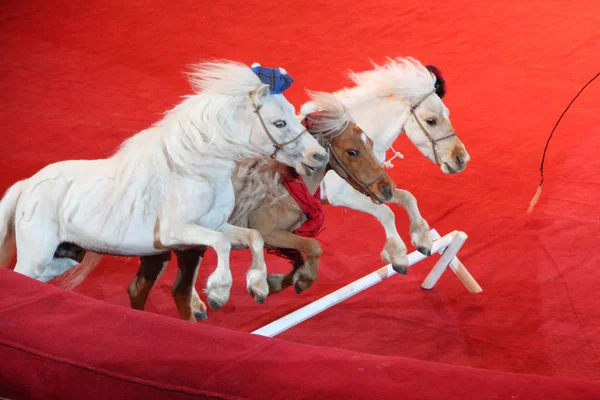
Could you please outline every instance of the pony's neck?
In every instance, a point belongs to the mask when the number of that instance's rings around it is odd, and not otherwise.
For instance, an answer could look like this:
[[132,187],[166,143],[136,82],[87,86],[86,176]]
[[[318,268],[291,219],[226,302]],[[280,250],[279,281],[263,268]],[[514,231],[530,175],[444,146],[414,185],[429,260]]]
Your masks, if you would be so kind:
[[241,135],[233,136],[221,135],[223,130],[234,131],[240,131],[238,122],[246,117],[240,112],[233,112],[226,126],[217,123],[218,119],[206,112],[207,102],[193,96],[183,102],[168,114],[158,126],[165,144],[165,154],[175,169],[184,169],[187,173],[206,172],[207,165],[229,172],[233,171],[236,163],[252,156],[256,156],[256,150],[250,148],[250,144],[242,142]]
[[404,102],[400,101],[394,97],[375,97],[371,94],[369,95],[362,87],[354,87],[336,92],[335,94],[348,109],[356,124],[373,140],[375,153],[380,158],[378,153],[385,152],[403,132],[403,128],[406,121],[409,116],[408,109]]

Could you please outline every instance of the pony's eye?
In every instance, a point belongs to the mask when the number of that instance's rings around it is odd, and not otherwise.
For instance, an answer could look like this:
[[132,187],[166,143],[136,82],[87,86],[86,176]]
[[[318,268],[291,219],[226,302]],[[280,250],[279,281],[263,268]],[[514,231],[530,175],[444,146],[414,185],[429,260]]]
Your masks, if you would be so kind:
[[349,150],[348,152],[347,150],[347,154],[351,157],[355,157],[359,155],[357,154],[359,154],[357,150]]
[[428,118],[425,120],[426,122],[429,126],[435,126],[437,124],[437,120],[434,118]]
[[274,122],[275,127],[279,128],[279,129],[283,128],[287,125],[285,121],[279,120]]

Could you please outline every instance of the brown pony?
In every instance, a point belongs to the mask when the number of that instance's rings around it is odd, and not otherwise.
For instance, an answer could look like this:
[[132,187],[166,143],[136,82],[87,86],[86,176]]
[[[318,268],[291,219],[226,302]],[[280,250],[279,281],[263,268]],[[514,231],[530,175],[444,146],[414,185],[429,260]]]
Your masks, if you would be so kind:
[[[330,152],[330,162],[326,167],[314,170],[309,176],[298,177],[294,170],[274,161],[250,160],[238,164],[232,176],[237,204],[229,220],[231,224],[258,230],[264,239],[265,245],[269,250],[289,259],[294,267],[289,274],[268,274],[269,296],[294,284],[297,294],[308,289],[316,279],[322,249],[318,241],[309,234],[302,236],[294,233],[307,222],[307,216],[286,188],[286,182],[303,180],[310,195],[316,195],[316,201],[320,203],[320,184],[329,168],[333,170],[357,190],[365,194],[377,205],[392,199],[396,184],[388,176],[375,156],[371,139],[354,123],[344,107],[335,96],[325,93],[313,94],[314,111],[302,120],[308,131]],[[192,321],[207,319],[206,306],[200,299],[194,287],[199,267],[207,248],[196,248],[174,251],[177,258],[178,274],[171,290],[181,319]],[[150,290],[171,259],[171,252],[148,256],[142,256],[138,273],[129,286],[128,291],[132,308],[143,310]],[[69,257],[69,251],[75,250],[62,246],[56,256]],[[250,290],[253,297],[261,304],[264,300]],[[212,309],[217,310],[219,306],[208,301]]]

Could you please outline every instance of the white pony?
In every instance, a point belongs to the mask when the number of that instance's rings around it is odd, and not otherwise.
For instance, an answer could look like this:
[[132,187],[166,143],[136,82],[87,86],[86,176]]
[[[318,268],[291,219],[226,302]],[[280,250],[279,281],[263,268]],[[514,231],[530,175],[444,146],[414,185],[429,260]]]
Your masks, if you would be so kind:
[[18,250],[15,271],[42,281],[47,281],[78,265],[74,260],[52,257],[60,242],[69,242],[98,253],[128,256],[149,255],[177,249],[204,245],[214,248],[218,257],[217,267],[208,279],[207,290],[210,304],[218,308],[228,300],[232,279],[229,267],[229,253],[232,245],[242,244],[251,248],[253,256],[252,265],[247,275],[247,288],[258,302],[268,295],[262,238],[257,231],[231,226],[227,221],[235,203],[231,175],[237,161],[267,155],[305,174],[328,163],[328,154],[297,120],[294,108],[283,96],[270,94],[269,89],[248,66],[232,61],[200,63],[190,74],[190,81],[196,93],[188,97],[167,113],[161,121],[125,141],[117,152],[109,159],[64,161],[49,165],[28,179],[18,182],[9,189],[0,203],[0,265],[4,266],[11,259],[15,241]]
[[[405,132],[410,140],[426,158],[438,165],[444,173],[451,174],[463,171],[470,159],[465,147],[457,137],[449,118],[450,112],[435,91],[436,77],[416,59],[408,58],[389,59],[384,66],[374,65],[374,70],[358,73],[349,73],[356,86],[343,89],[334,93],[348,109],[349,113],[356,122],[374,142],[374,153],[381,163],[385,161],[386,153],[400,134]],[[370,214],[377,218],[384,227],[386,235],[386,242],[381,255],[384,262],[390,262],[400,269],[407,266],[408,262],[406,246],[400,237],[396,228],[394,214],[388,206],[375,204],[353,188],[336,174],[330,171],[322,183],[322,199],[335,206],[343,206]],[[409,216],[412,242],[419,251],[427,255],[431,252],[432,243],[427,222],[422,217],[418,209],[416,200],[410,192],[397,188],[391,201],[404,207]],[[310,101],[303,106],[302,110],[312,107]]]

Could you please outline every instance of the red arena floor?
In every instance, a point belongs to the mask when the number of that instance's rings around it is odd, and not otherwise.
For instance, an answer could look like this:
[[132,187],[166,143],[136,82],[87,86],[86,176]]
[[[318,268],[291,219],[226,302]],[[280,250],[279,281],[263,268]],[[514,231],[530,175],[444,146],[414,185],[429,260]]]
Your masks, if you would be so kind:
[[[298,109],[307,98],[305,90],[335,91],[351,84],[346,71],[361,71],[390,57],[409,56],[442,69],[449,92],[444,101],[450,110],[452,123],[472,158],[465,172],[446,176],[403,136],[393,145],[405,155],[389,172],[399,187],[414,193],[424,219],[442,235],[457,229],[470,235],[459,255],[484,292],[470,295],[452,273],[445,273],[432,291],[419,288],[437,257],[419,263],[404,276],[398,275],[278,335],[277,346],[306,344],[282,355],[327,354],[338,349],[426,366],[435,382],[426,379],[427,374],[389,377],[418,380],[397,398],[454,398],[461,393],[433,396],[431,386],[452,384],[453,368],[467,367],[479,386],[457,398],[510,398],[486,391],[486,382],[502,388],[501,375],[477,375],[485,372],[536,375],[557,398],[600,398],[600,255],[596,241],[600,235],[600,178],[599,81],[593,82],[573,104],[554,134],[546,157],[545,180],[541,199],[531,214],[525,213],[538,184],[540,160],[549,133],[568,103],[600,68],[600,3],[588,1],[431,1],[421,4],[374,0],[370,2],[330,1],[259,3],[226,0],[163,2],[156,0],[87,2],[22,0],[4,2],[0,7],[0,120],[2,143],[0,191],[55,161],[108,157],[124,139],[154,123],[191,90],[182,72],[195,61],[218,58],[285,68],[296,81],[285,95]],[[225,335],[220,345],[242,341],[270,341],[246,334],[383,266],[380,255],[386,237],[375,218],[348,209],[326,206],[327,225],[320,237],[324,248],[317,283],[300,295],[289,289],[258,304],[245,291],[245,274],[250,263],[250,251],[232,251],[233,286],[230,301],[217,312],[209,310],[208,320],[194,325],[179,320],[170,292],[177,270],[172,262],[150,295],[146,309],[153,324],[172,324],[186,332],[180,337],[205,339],[189,349],[201,363],[207,338]],[[75,291],[82,306],[109,306],[113,313],[130,306],[126,288],[137,271],[138,259],[107,257]],[[0,344],[5,345],[15,328],[14,318],[23,318],[31,330],[45,310],[32,305],[30,316],[10,312],[10,297],[32,299],[32,291],[13,289],[8,271],[1,271]],[[11,373],[22,365],[13,359],[0,373],[0,389],[5,385],[8,397],[43,398],[10,389]],[[199,273],[197,289],[202,297],[206,279],[215,266],[215,252],[209,250]],[[73,306],[74,321],[87,321],[86,333],[107,326],[103,311],[84,319]],[[410,244],[408,218],[403,210],[394,206],[398,228],[406,244]],[[271,272],[288,271],[289,263],[269,254],[266,263]],[[290,386],[282,385],[282,392],[272,391],[269,398],[306,398]],[[294,378],[296,357],[278,373],[269,367],[274,379]],[[323,375],[344,381],[334,362],[317,364]],[[546,398],[523,383],[515,398]],[[560,391],[572,383],[584,385],[580,397],[569,397]],[[264,398],[233,391],[220,397],[212,381],[213,398]],[[309,398],[334,399],[336,395],[322,393]],[[143,313],[122,310],[132,320]],[[38,334],[23,328],[21,335]],[[314,380],[301,385],[318,387]]]

